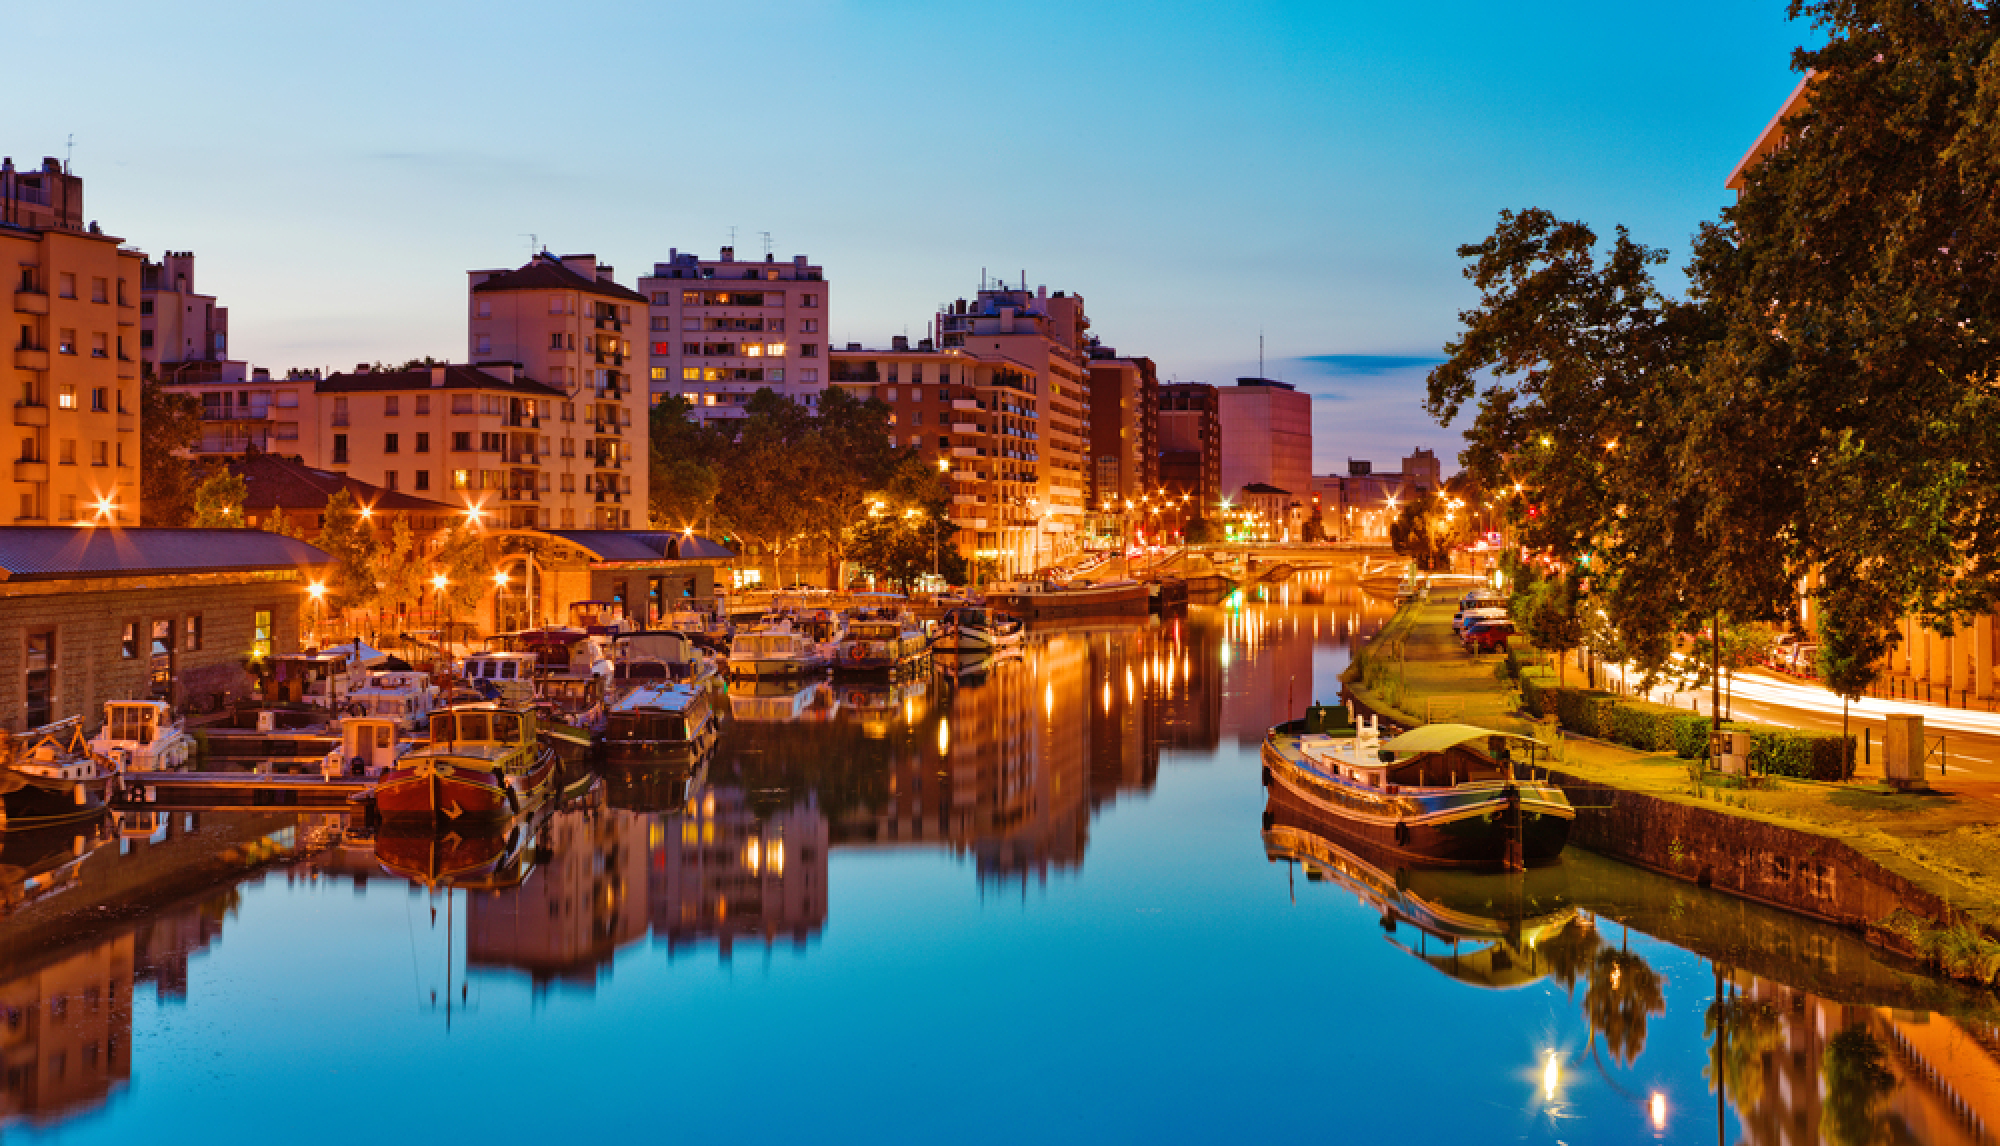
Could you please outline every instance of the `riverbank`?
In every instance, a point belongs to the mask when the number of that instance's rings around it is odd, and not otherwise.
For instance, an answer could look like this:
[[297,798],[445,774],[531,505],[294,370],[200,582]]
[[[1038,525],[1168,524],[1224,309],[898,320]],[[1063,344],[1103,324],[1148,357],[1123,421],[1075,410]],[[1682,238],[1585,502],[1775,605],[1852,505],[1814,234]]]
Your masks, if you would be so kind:
[[1402,726],[1456,720],[1539,738],[1549,745],[1553,773],[1579,810],[1572,843],[1666,875],[1860,930],[1880,945],[1932,960],[1956,975],[1991,983],[2000,973],[2000,820],[2000,785],[1942,782],[1929,792],[1898,793],[1872,786],[1761,777],[1757,787],[1722,787],[1672,754],[1650,754],[1559,732],[1520,713],[1515,685],[1499,670],[1499,655],[1467,656],[1450,633],[1450,602],[1406,605],[1357,658],[1343,679],[1356,704]]

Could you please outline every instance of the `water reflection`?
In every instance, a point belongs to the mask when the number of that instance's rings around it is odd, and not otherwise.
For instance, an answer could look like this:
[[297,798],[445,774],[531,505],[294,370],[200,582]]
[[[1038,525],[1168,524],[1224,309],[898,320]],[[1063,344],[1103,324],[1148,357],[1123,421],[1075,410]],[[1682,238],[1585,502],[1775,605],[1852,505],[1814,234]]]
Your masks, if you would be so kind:
[[[1990,999],[1917,974],[1852,936],[1570,850],[1560,865],[1512,876],[1410,871],[1356,852],[1262,797],[1254,750],[1265,725],[1332,691],[1332,675],[1390,609],[1338,578],[1304,575],[1168,621],[1041,633],[1018,655],[970,671],[867,684],[738,687],[724,737],[704,760],[611,767],[591,796],[505,833],[345,836],[337,818],[173,813],[52,835],[0,835],[0,1122],[122,1137],[182,1131],[143,1100],[183,1085],[231,1137],[227,1089],[176,1072],[177,1055],[253,1070],[237,1040],[292,1038],[265,1015],[273,991],[294,991],[370,1035],[371,1087],[447,1055],[503,1056],[541,1030],[573,1036],[545,1082],[551,1090],[599,1084],[634,1054],[634,1031],[701,1029],[685,1059],[656,1039],[641,1058],[731,1110],[767,1095],[704,1059],[742,1061],[729,1033],[803,1019],[840,1024],[864,1068],[832,1064],[791,1081],[808,1092],[864,1091],[864,1069],[924,1070],[924,1054],[896,1061],[897,1048],[959,1035],[1003,1046],[972,1091],[952,1092],[952,1070],[913,1077],[904,1095],[960,1094],[1023,1081],[1004,1072],[1017,1047],[1050,1070],[1093,1069],[1184,1037],[1191,1048],[1278,1037],[1303,1025],[1369,1041],[1329,1047],[1417,1061],[1461,1040],[1489,1040],[1452,1061],[1454,1091],[1405,1090],[1381,1074],[1332,1096],[1348,1109],[1435,1107],[1419,1127],[1356,1119],[1355,1136],[1479,1142],[1526,1135],[1499,1122],[1518,1096],[1564,1141],[1987,1142],[2000,1110],[2000,1031]],[[1223,1064],[1175,1091],[1213,1086],[1213,1116],[1177,1093],[1098,1117],[1108,1137],[1296,1137],[1324,1115],[1243,1100],[1269,1080],[1253,1071],[1233,1090]],[[285,959],[279,920],[322,919],[348,943],[333,982],[257,978],[255,960]],[[1075,1053],[1006,1040],[1022,1005],[1113,1006],[1077,1028]],[[1331,991],[1260,993],[1270,953],[1322,963]],[[1146,1011],[1192,984],[1204,1002],[1152,1027]],[[943,981],[973,1004],[941,1025],[929,1000]],[[1092,1110],[1088,1097],[1036,1108],[1037,1127]],[[833,1102],[831,1137],[867,1121]],[[747,948],[763,963],[752,975],[729,963]],[[522,1130],[560,1128],[530,1112]],[[218,947],[225,927],[253,933]],[[913,989],[881,992],[887,974]]]

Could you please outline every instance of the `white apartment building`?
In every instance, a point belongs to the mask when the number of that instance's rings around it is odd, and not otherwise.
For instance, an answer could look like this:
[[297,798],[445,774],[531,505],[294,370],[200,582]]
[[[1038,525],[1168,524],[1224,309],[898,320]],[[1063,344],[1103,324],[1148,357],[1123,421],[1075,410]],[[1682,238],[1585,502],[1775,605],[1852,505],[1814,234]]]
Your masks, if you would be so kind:
[[724,246],[715,261],[671,249],[669,261],[656,264],[652,275],[639,279],[639,288],[650,307],[646,342],[650,392],[655,395],[679,393],[689,400],[698,419],[741,417],[748,398],[763,387],[815,409],[828,377],[827,343],[828,287],[821,268],[800,255],[783,264],[768,254],[762,262],[737,262],[732,247]]

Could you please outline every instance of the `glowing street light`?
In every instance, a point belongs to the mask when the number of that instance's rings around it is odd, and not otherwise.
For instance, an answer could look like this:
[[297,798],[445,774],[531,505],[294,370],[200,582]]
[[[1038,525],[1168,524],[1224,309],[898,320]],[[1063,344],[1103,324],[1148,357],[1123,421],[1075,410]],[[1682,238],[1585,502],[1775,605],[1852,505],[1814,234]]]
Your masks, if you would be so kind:
[[503,588],[509,583],[509,574],[504,570],[499,570],[494,574],[493,579],[496,586]]
[[446,589],[449,584],[449,580],[445,574],[439,573],[434,576],[431,580],[431,584],[434,590],[441,592]]
[[323,582],[317,581],[313,581],[307,585],[307,593],[312,600],[317,603],[324,597],[326,591],[326,587]]

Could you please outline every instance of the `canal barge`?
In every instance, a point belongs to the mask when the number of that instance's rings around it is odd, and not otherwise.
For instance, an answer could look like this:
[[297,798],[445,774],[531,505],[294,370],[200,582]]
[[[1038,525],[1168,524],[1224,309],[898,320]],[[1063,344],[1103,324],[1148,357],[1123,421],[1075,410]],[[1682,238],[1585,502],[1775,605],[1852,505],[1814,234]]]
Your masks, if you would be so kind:
[[1018,620],[983,608],[961,607],[946,612],[931,646],[936,653],[966,656],[989,654],[1021,643],[1023,636],[1022,625]]
[[1145,617],[1150,612],[1152,595],[1148,585],[1128,579],[1116,579],[1093,584],[1074,582],[1063,584],[1047,581],[997,582],[986,594],[988,604],[1030,623],[1038,621],[1127,616]]
[[1262,748],[1264,780],[1275,794],[1298,804],[1334,831],[1418,866],[1515,868],[1554,861],[1564,848],[1575,813],[1559,786],[1517,776],[1509,745],[1535,746],[1528,738],[1463,724],[1429,724],[1384,741],[1368,717],[1357,728],[1339,707],[1313,705],[1305,718],[1272,726]]
[[930,651],[930,639],[913,615],[887,608],[850,617],[844,638],[838,645],[834,668],[840,673],[894,673],[916,666]]
[[607,755],[613,758],[685,757],[704,753],[718,736],[709,690],[676,683],[652,683],[633,688],[611,706],[604,744]]
[[455,706],[432,715],[430,744],[400,757],[375,786],[374,806],[384,821],[414,820],[475,823],[501,821],[534,809],[550,795],[555,784],[556,754],[537,734],[537,721],[533,711],[484,703]]
[[102,816],[105,806],[102,793],[104,774],[81,734],[81,717],[71,717],[15,736],[0,732],[0,831],[11,831],[79,822]]

